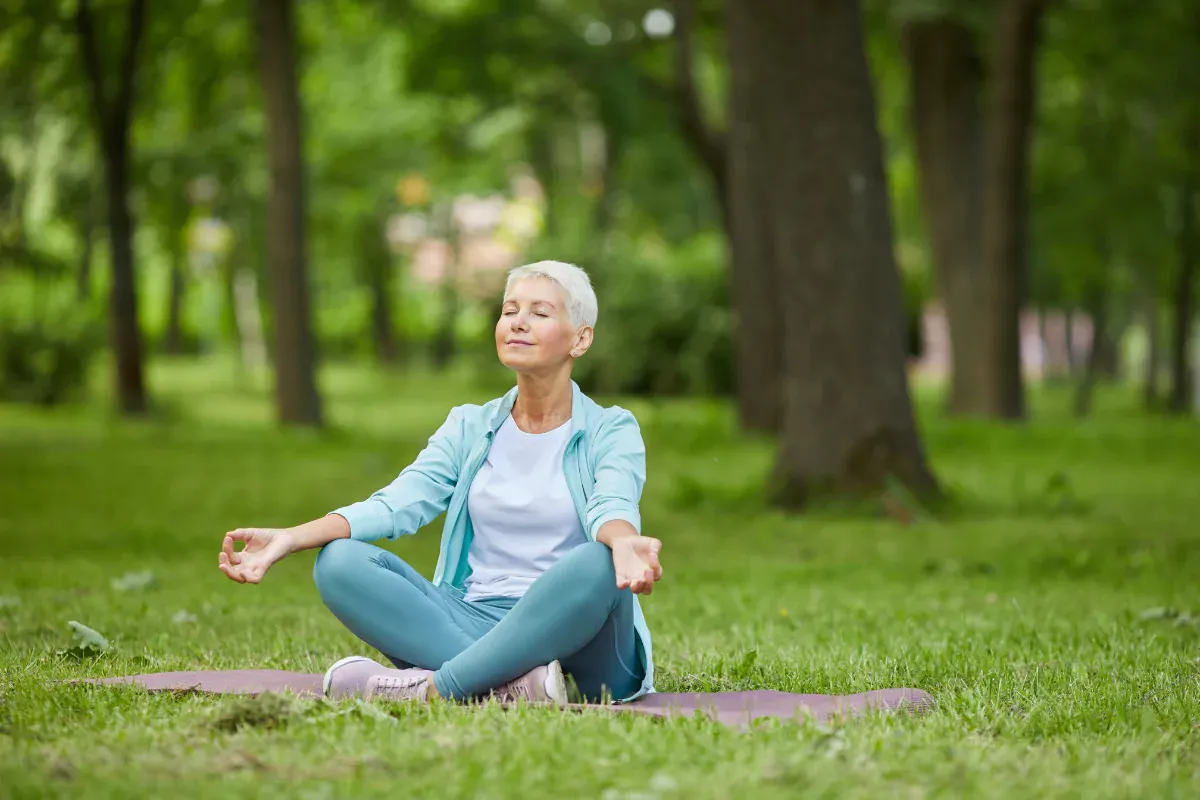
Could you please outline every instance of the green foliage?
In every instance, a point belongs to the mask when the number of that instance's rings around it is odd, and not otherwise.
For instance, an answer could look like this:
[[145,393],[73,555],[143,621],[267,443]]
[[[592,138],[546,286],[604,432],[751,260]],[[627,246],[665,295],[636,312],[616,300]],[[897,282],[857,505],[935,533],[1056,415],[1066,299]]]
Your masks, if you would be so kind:
[[104,344],[102,325],[86,306],[81,306],[72,294],[74,286],[61,282],[50,284],[22,276],[9,276],[0,282],[0,399],[42,405],[56,405],[81,396],[86,387],[92,362]]
[[596,270],[594,280],[601,307],[593,348],[578,362],[577,379],[586,390],[609,394],[660,395],[725,395],[733,390],[732,325],[728,302],[728,277],[720,238],[713,235],[698,237],[673,249],[653,240],[635,241],[616,236],[605,266]]

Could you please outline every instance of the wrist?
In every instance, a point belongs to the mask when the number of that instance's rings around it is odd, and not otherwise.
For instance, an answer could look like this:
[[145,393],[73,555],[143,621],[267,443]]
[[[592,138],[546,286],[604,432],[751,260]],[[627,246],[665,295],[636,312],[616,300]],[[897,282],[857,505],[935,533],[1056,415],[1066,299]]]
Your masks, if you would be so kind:
[[639,536],[638,532],[631,524],[624,520],[610,520],[601,526],[596,535],[596,540],[606,545],[613,550],[617,544],[623,541],[631,542]]
[[280,559],[297,551],[297,538],[293,528],[286,528],[278,531],[274,539],[276,546],[275,548]]

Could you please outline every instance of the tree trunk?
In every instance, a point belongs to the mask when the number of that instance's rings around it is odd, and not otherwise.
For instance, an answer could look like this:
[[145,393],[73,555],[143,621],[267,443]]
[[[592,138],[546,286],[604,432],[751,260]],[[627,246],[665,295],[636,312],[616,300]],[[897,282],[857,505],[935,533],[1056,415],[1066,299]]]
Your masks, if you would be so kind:
[[1181,414],[1189,412],[1191,401],[1191,386],[1188,354],[1192,320],[1195,308],[1194,287],[1197,270],[1197,261],[1195,185],[1189,174],[1181,187],[1179,250],[1180,261],[1173,301],[1172,337],[1170,359],[1171,385],[1167,409],[1173,413]]
[[456,347],[456,335],[459,312],[459,282],[461,251],[461,240],[458,228],[453,218],[452,207],[446,209],[446,228],[449,253],[441,288],[441,302],[442,306],[441,319],[432,344],[432,362],[435,369],[440,371],[447,368],[455,355]]
[[1075,354],[1075,347],[1074,328],[1076,320],[1076,313],[1074,308],[1067,308],[1064,313],[1064,344],[1066,351],[1066,374],[1069,379],[1074,377],[1077,373],[1077,360]]
[[399,349],[393,323],[392,300],[393,288],[391,254],[387,246],[382,221],[378,216],[367,214],[361,221],[358,235],[360,265],[364,279],[371,297],[371,313],[370,317],[371,337],[378,360],[384,366],[395,366],[399,360]]
[[182,246],[176,245],[171,250],[171,258],[166,327],[162,346],[164,353],[177,354],[183,353],[183,305],[186,291],[185,256]]
[[89,0],[79,0],[76,10],[75,24],[91,94],[91,104],[104,162],[105,190],[111,266],[109,332],[115,363],[115,393],[120,412],[130,415],[145,414],[149,406],[143,371],[143,345],[140,331],[133,245],[135,223],[128,201],[129,133],[134,103],[134,80],[145,18],[145,0],[131,0],[128,9],[127,36],[119,71],[115,97],[108,99],[97,43],[97,37]]
[[82,231],[83,241],[83,252],[81,256],[77,277],[76,292],[77,300],[84,302],[91,298],[92,278],[95,232],[95,227],[89,222],[84,223]]
[[919,171],[920,198],[930,237],[936,279],[950,331],[951,382],[947,407],[951,413],[967,412],[981,405],[977,393],[980,383],[973,373],[979,363],[976,336],[972,328],[981,306],[988,302],[981,292],[980,259],[983,135],[983,124],[979,101],[983,84],[983,68],[976,35],[965,24],[948,18],[915,21],[905,25],[904,38],[910,69],[910,122],[914,135]]
[[1077,385],[1073,404],[1075,417],[1082,419],[1090,415],[1092,410],[1095,385],[1103,373],[1105,362],[1112,344],[1109,334],[1108,291],[1106,282],[1089,290],[1085,309],[1093,323],[1093,333],[1084,372]]
[[260,72],[266,113],[270,174],[268,209],[268,266],[274,315],[274,350],[277,412],[280,422],[318,427],[322,424],[322,407],[315,380],[315,345],[312,334],[305,240],[306,205],[302,129],[295,50],[292,0],[256,0],[255,12]]
[[1142,317],[1147,330],[1147,352],[1144,364],[1143,391],[1143,400],[1145,408],[1149,410],[1156,409],[1159,404],[1158,382],[1159,366],[1161,358],[1161,334],[1158,310],[1158,299],[1151,285],[1144,290]]
[[772,433],[781,430],[783,419],[784,323],[775,250],[772,201],[766,188],[778,176],[771,152],[787,134],[787,129],[776,129],[793,123],[771,119],[770,105],[781,101],[790,107],[792,100],[778,97],[777,67],[758,50],[762,36],[760,12],[749,11],[740,3],[725,4],[730,65],[729,128],[726,139],[723,173],[727,193],[725,203],[731,269],[731,290],[735,322],[735,383],[740,423],[747,430]]
[[996,418],[1017,419],[1025,417],[1019,322],[1026,281],[1026,231],[1030,136],[1034,115],[1036,50],[1044,0],[1008,0],[999,4],[993,32],[992,65],[985,140],[983,214],[981,232],[984,301],[977,308],[979,387],[967,412]]
[[[924,496],[937,493],[914,422],[905,369],[905,329],[900,280],[894,258],[889,199],[873,91],[865,55],[860,5],[849,0],[765,0],[727,4],[733,86],[741,90],[729,134],[741,143],[730,175],[771,176],[757,186],[763,201],[758,206],[777,262],[784,335],[784,414],[774,490],[775,502],[793,510],[824,493],[860,495],[878,492],[893,478]],[[735,221],[744,199],[735,192]]]

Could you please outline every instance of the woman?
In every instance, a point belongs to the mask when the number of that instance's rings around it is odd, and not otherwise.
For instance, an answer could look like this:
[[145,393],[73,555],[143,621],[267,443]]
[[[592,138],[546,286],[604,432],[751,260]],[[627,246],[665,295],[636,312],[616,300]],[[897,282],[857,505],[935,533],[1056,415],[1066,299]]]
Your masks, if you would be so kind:
[[[499,360],[516,373],[517,387],[488,404],[456,406],[413,463],[389,485],[366,499],[299,526],[283,530],[244,528],[226,534],[218,566],[231,580],[257,584],[271,565],[291,552],[320,547],[313,574],[323,602],[358,638],[386,655],[394,669],[362,656],[347,657],[329,667],[323,685],[327,696],[427,700],[438,698],[461,700],[487,696],[566,704],[566,672],[585,701],[630,700],[654,689],[650,638],[636,594],[649,594],[662,574],[659,540],[641,536],[638,505],[645,478],[645,449],[633,414],[618,407],[603,408],[584,396],[571,378],[573,363],[592,345],[597,299],[584,270],[551,260],[517,268],[509,274],[495,336]],[[412,533],[447,511],[435,577],[429,582],[397,556],[368,542]]]

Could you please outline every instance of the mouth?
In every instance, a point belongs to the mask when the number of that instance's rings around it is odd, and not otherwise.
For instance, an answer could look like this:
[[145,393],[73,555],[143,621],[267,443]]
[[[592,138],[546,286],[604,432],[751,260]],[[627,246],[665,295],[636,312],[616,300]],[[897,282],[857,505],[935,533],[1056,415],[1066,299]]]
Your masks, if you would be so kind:
[[510,340],[505,342],[506,346],[524,347],[528,347],[533,346],[533,343],[522,340]]

